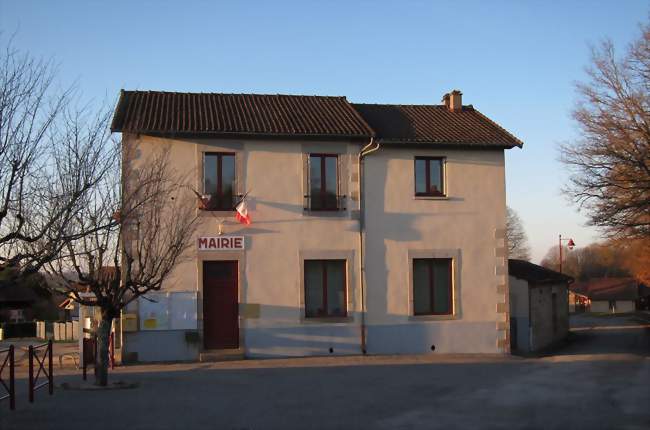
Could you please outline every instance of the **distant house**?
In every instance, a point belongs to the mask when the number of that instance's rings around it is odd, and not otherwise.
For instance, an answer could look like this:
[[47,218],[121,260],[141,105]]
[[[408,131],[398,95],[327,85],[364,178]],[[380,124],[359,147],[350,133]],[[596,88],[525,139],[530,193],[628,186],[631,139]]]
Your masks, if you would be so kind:
[[63,312],[63,320],[66,321],[79,320],[79,310],[80,308],[78,303],[74,299],[71,294],[69,296],[58,304],[59,309]]
[[20,322],[36,320],[45,320],[50,321],[62,319],[64,315],[63,310],[59,311],[58,304],[65,298],[63,294],[46,288],[43,284],[49,284],[53,282],[51,277],[45,276],[38,274],[32,278],[28,279],[18,277],[10,279],[0,279],[0,322]]
[[534,352],[557,343],[567,336],[569,327],[568,313],[569,313],[567,296],[569,284],[574,281],[571,277],[523,260],[509,259],[509,284],[511,343],[511,350],[518,352]]
[[589,311],[591,304],[590,298],[585,295],[575,291],[569,290],[569,313],[578,313],[585,312]]
[[648,299],[650,296],[650,288],[644,285],[634,278],[630,277],[623,278],[598,278],[576,283],[571,286],[571,290],[577,293],[588,297],[591,302],[591,312],[624,313],[647,307]]
[[19,322],[31,320],[33,317],[33,305],[40,299],[34,290],[17,283],[6,281],[0,281],[0,322]]

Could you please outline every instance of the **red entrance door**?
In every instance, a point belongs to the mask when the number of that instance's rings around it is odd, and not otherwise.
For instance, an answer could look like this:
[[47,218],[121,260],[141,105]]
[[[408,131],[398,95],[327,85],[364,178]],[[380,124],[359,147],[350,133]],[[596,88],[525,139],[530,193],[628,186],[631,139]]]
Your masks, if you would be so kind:
[[204,332],[204,349],[239,348],[238,303],[238,265],[236,261],[204,261],[203,266],[203,310]]

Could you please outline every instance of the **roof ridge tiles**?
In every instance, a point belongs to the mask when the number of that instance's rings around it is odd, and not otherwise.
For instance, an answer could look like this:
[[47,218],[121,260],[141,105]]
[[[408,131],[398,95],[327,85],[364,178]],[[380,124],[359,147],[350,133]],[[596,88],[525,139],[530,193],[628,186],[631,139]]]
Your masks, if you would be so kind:
[[319,95],[301,94],[279,93],[240,93],[218,92],[208,92],[186,91],[177,91],[155,90],[130,90],[122,89],[119,91],[126,93],[136,93],[159,94],[172,94],[195,95],[212,95],[235,96],[266,96],[264,97],[273,96],[293,97],[316,98],[325,98],[329,99],[333,98],[346,100],[346,96],[338,95]]
[[[441,108],[446,106],[445,105],[439,104],[416,104],[382,103],[363,103],[351,102],[352,105],[376,106],[388,106],[411,107],[437,107]],[[472,105],[463,105],[463,107],[467,107]]]
[[[416,107],[433,108],[448,111],[448,109],[445,105],[441,104],[403,104],[381,103],[362,103],[350,102],[352,106],[376,106],[397,107],[418,108]],[[455,114],[459,113],[474,112],[479,112],[472,104],[462,105],[462,110],[459,112],[452,112]],[[489,120],[493,123],[495,121]]]

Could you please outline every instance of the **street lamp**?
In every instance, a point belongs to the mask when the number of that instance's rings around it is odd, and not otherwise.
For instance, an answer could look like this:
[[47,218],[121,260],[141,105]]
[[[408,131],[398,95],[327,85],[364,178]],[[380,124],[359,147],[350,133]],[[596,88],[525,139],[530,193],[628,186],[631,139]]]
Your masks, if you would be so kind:
[[572,238],[565,238],[563,239],[561,233],[559,236],[559,272],[562,273],[562,242],[564,241],[568,241],[567,246],[569,250],[571,250],[576,246],[575,243]]

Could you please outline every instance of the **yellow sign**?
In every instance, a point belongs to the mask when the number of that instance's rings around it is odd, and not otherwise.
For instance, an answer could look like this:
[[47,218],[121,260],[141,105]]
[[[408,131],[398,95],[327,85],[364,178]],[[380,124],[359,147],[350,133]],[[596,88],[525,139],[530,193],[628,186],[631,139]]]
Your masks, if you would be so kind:
[[156,329],[157,327],[157,319],[153,318],[149,318],[144,320],[144,328],[147,329]]

